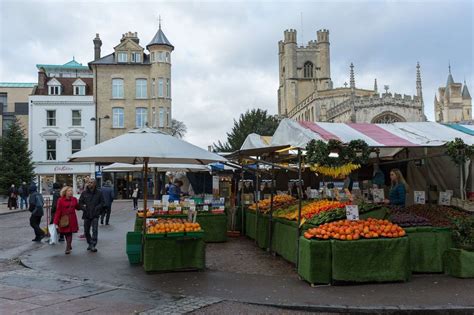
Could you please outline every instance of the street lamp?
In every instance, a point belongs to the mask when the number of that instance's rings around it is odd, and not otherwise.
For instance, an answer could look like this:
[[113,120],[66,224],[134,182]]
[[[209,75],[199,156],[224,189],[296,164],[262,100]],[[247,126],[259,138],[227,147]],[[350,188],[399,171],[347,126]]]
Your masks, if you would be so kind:
[[105,117],[100,117],[97,119],[94,117],[93,117],[89,120],[93,121],[98,122],[98,125],[96,125],[96,131],[97,129],[96,136],[96,144],[100,143],[100,139],[101,121],[103,119],[110,119],[110,116],[108,115],[103,116]]

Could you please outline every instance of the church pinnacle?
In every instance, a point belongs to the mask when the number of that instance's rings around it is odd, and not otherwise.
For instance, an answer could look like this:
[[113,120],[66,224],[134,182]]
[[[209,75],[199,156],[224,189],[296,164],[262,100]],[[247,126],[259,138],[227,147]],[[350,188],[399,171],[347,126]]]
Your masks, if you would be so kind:
[[350,88],[353,89],[355,88],[355,81],[354,70],[354,66],[352,62],[351,61],[350,68]]
[[422,108],[422,113],[423,121],[426,121],[427,119],[424,112],[424,104],[422,90],[422,84],[421,77],[420,64],[421,63],[417,62],[416,69],[416,87],[417,95],[420,101]]
[[378,93],[378,89],[377,80],[375,77],[374,82],[374,89],[375,93]]

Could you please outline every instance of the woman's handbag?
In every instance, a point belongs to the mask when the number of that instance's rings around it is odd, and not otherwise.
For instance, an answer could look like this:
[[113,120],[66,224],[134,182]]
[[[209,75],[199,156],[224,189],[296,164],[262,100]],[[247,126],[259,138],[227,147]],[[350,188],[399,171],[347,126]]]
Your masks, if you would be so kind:
[[[59,222],[59,227],[61,228],[65,228],[69,226],[69,213],[61,215]],[[68,210],[70,210],[67,212],[70,212],[72,201],[70,201]]]

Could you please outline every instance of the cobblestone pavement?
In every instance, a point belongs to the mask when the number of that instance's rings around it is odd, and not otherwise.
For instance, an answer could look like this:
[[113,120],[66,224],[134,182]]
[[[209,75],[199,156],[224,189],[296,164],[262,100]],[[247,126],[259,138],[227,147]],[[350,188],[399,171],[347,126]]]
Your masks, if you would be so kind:
[[234,302],[224,301],[222,302],[213,304],[209,306],[191,312],[188,314],[195,315],[216,315],[229,314],[238,315],[242,314],[249,315],[253,314],[264,315],[301,315],[311,314],[324,315],[338,315],[341,313],[319,313],[296,310],[281,309],[279,308],[267,306],[240,303]]

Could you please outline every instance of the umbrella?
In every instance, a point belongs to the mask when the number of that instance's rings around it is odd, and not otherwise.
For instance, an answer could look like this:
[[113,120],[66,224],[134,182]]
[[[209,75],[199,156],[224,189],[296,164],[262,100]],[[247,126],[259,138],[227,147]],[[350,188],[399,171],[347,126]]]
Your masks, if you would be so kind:
[[[188,164],[161,164],[149,163],[148,168],[152,169],[156,169],[156,171],[161,172],[179,172],[177,171],[186,172],[190,172],[209,171],[210,167],[206,165]],[[132,165],[134,164],[120,163],[114,163],[104,167],[103,170],[105,172],[114,172],[139,171],[143,170],[143,164],[138,164]]]
[[[226,162],[226,159],[214,153],[205,150],[187,142],[164,133],[158,130],[146,127],[147,128],[135,129],[119,136],[73,154],[69,159],[70,162],[95,162],[112,163],[117,162],[135,164],[139,163],[144,165],[144,178],[146,179],[148,175],[148,163],[162,163],[171,164],[176,163],[204,165],[215,162]],[[147,185],[144,185],[144,212],[147,208]],[[146,228],[146,220],[144,220],[144,232]]]

